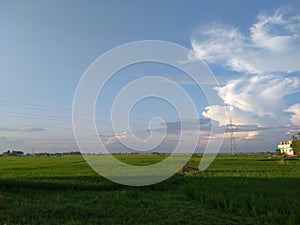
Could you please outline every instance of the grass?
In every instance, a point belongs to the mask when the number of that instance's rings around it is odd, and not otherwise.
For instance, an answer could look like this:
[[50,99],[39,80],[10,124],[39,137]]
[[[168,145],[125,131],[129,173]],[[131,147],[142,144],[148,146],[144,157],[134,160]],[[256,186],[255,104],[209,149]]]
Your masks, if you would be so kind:
[[[299,210],[300,206],[300,159],[286,159],[284,163],[280,163],[281,159],[268,159],[263,155],[220,155],[205,172],[184,174],[180,171],[168,180],[155,185],[143,187],[131,187],[119,185],[111,182],[98,175],[89,167],[81,156],[45,157],[0,157],[0,224],[300,224],[300,218]],[[116,158],[133,165],[148,165],[160,161],[167,156],[161,155],[115,155]],[[202,156],[197,155],[192,158],[188,164],[190,166],[197,166]]]

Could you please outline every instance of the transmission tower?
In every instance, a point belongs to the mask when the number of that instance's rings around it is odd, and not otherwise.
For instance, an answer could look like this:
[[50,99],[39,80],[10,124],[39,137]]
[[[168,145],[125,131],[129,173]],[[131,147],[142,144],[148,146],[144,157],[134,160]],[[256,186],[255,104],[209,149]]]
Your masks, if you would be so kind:
[[228,129],[230,136],[230,152],[232,155],[236,153],[236,144],[235,135],[236,125],[234,125],[231,116],[230,119],[230,123],[228,125]]

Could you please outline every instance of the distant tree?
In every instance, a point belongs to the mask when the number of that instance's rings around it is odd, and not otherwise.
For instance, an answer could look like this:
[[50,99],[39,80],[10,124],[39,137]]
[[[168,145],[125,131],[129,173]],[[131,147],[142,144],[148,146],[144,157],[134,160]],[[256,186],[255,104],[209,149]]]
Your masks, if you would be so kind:
[[2,155],[9,156],[11,155],[11,151],[9,150],[8,149],[5,153],[4,151]]
[[15,156],[19,156],[24,155],[24,152],[22,151],[13,151],[12,150],[11,155]]
[[292,146],[293,150],[295,154],[300,155],[300,132],[298,132],[298,135],[294,135],[292,138],[292,143],[293,141]]

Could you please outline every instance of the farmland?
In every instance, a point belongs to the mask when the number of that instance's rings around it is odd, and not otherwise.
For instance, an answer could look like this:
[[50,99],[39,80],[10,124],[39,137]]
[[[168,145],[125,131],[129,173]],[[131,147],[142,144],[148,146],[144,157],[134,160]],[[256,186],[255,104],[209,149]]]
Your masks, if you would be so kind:
[[[130,187],[117,184],[105,179],[92,170],[81,156],[46,157],[42,156],[10,157],[0,157],[0,224],[300,224],[300,160],[296,158],[286,159],[268,159],[263,153],[254,155],[219,155],[210,167],[203,172],[184,174],[180,171],[174,176],[163,182],[154,185],[143,187]],[[118,159],[133,165],[146,165],[161,161],[166,155],[115,155]],[[201,159],[201,155],[195,155],[187,165],[196,167]]]

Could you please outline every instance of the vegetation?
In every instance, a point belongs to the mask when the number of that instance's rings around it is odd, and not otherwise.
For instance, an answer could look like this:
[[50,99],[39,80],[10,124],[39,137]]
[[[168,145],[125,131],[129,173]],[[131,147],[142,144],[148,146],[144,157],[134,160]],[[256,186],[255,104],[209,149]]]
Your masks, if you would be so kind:
[[[299,208],[300,182],[300,162],[298,158],[285,159],[287,163],[277,163],[282,159],[267,158],[261,153],[256,155],[219,155],[210,167],[204,172],[183,174],[181,170],[168,180],[155,185],[144,187],[131,187],[115,184],[103,178],[97,174],[89,167],[81,156],[66,156],[58,157],[54,156],[0,157],[0,224],[298,224],[300,220]],[[162,160],[166,155],[114,155],[121,160],[133,165],[145,165]],[[195,155],[187,165],[196,168],[201,158],[201,155]]]
[[14,151],[7,150],[7,151],[2,154],[2,155],[7,156],[23,156],[24,154],[25,153],[21,151],[17,151],[13,150]]
[[300,155],[300,133],[299,131],[298,135],[294,135],[292,138],[293,143],[292,146],[293,150],[295,154]]

